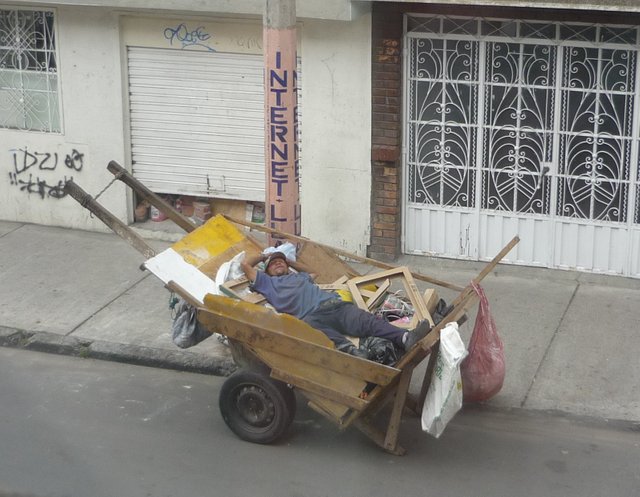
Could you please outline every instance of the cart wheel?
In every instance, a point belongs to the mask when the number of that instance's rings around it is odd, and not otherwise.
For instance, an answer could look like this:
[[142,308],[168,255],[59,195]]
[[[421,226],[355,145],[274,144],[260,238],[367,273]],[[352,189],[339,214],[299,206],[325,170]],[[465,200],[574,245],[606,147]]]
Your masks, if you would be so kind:
[[239,370],[225,381],[220,392],[219,401],[219,407],[223,418],[228,427],[241,439],[255,443],[268,444],[273,442],[283,435],[292,422],[295,415],[296,404],[293,390],[283,383],[261,373],[250,370]]

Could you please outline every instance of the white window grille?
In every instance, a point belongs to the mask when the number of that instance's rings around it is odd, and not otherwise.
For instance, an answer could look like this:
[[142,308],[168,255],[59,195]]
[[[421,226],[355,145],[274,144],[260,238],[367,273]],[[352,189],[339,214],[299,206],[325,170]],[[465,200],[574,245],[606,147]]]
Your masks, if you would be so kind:
[[0,9],[0,128],[53,132],[61,132],[55,33],[54,28],[54,15],[53,11],[17,10]]
[[626,223],[632,211],[631,222],[640,223],[640,163],[637,150],[640,84],[637,80],[640,31],[637,26],[616,26],[414,15],[406,17],[407,49],[407,150],[408,202],[417,205],[432,205],[450,208],[479,209],[538,216],[555,216],[612,223]]

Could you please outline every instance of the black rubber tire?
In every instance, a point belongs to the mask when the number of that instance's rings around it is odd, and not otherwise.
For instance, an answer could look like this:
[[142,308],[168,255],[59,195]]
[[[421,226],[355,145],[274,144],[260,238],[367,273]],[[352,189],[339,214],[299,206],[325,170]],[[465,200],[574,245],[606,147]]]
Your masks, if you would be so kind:
[[262,444],[268,444],[277,441],[286,431],[294,419],[296,407],[295,395],[292,389],[282,382],[275,380],[263,373],[253,370],[239,370],[229,377],[224,383],[221,389],[219,399],[219,407],[223,418],[228,427],[240,438],[246,441]]

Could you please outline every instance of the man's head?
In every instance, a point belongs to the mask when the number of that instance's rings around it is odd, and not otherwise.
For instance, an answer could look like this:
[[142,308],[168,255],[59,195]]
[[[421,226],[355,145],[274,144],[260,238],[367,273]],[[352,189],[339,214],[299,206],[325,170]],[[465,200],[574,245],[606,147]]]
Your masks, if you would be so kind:
[[268,275],[273,276],[280,276],[288,273],[289,268],[285,254],[281,252],[273,252],[268,257],[265,262],[265,271]]

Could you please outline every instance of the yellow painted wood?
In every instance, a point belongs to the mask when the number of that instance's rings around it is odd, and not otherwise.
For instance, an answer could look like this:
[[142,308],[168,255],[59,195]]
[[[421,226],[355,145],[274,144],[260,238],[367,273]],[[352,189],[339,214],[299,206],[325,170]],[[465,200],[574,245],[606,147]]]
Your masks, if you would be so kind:
[[244,234],[222,216],[218,215],[210,219],[203,225],[193,231],[174,244],[172,248],[177,252],[189,263],[197,267],[199,267],[212,258],[218,256],[237,244],[246,239]]

